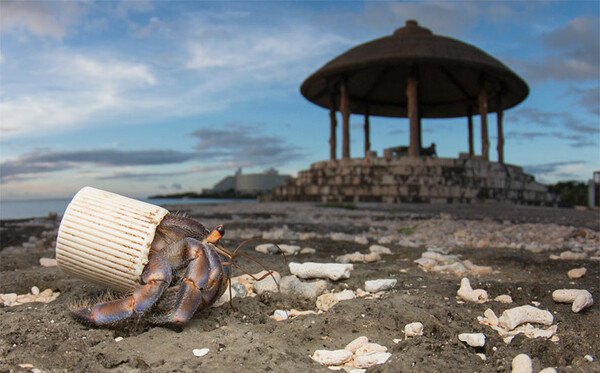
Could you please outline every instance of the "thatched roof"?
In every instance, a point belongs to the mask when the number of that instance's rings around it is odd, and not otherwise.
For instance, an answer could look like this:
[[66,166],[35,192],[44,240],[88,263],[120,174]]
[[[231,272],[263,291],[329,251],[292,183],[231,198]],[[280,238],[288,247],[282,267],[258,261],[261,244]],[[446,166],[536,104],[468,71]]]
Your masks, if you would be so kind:
[[499,61],[476,47],[454,39],[433,34],[430,30],[419,26],[416,21],[408,20],[405,26],[395,31],[393,35],[377,39],[357,46],[330,61],[304,81],[300,92],[310,101],[328,109],[330,105],[330,91],[342,78],[347,81],[352,113],[364,114],[367,104],[370,115],[397,117],[407,117],[406,83],[411,67],[415,69],[418,81],[420,117],[431,118],[459,117],[468,115],[470,105],[474,115],[478,112],[477,102],[482,76],[488,81],[488,113],[497,111],[497,92],[501,90],[501,101],[500,106],[503,110],[515,106],[527,97],[529,90],[526,82]]

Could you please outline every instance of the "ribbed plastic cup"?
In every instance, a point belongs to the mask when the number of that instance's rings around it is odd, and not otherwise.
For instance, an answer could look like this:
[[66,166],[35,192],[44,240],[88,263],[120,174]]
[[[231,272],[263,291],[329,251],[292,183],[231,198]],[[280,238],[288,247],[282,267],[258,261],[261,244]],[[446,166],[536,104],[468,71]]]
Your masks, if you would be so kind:
[[56,249],[56,260],[61,271],[72,276],[120,291],[127,292],[139,287],[141,274],[148,261],[148,255],[157,227],[169,211],[161,207],[90,187],[85,187],[76,194],[66,210],[59,228]]

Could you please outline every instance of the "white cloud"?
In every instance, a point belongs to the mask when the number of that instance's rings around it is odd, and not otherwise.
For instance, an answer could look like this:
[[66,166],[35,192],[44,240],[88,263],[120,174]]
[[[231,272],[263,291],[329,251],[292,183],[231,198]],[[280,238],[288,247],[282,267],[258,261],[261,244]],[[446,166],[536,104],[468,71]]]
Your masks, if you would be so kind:
[[318,34],[314,28],[308,27],[301,28],[292,27],[285,29],[280,29],[276,34],[269,30],[257,30],[253,32],[245,32],[241,29],[232,31],[220,37],[215,37],[190,43],[189,48],[190,58],[186,65],[189,69],[200,69],[213,68],[234,69],[242,72],[255,71],[263,71],[265,77],[273,76],[273,72],[282,72],[288,70],[291,65],[295,66],[313,58],[328,53],[333,49],[345,48],[351,42],[336,35]]
[[38,56],[44,63],[40,66],[35,66],[37,76],[45,76],[45,81],[26,85],[18,79],[6,83],[0,102],[0,116],[2,120],[0,127],[6,137],[20,136],[33,133],[46,133],[55,130],[84,125],[102,114],[107,115],[125,111],[138,110],[146,106],[149,102],[137,102],[134,98],[138,89],[155,85],[157,80],[147,65],[118,60],[113,58],[102,59],[76,54],[62,53]]
[[251,31],[233,26],[224,33],[213,32],[216,28],[203,29],[201,33],[210,37],[193,39],[188,45],[189,58],[185,65],[190,71],[204,92],[212,92],[213,97],[221,96],[231,103],[261,97],[272,97],[282,94],[296,93],[299,85],[308,76],[331,58],[349,48],[353,43],[349,40],[333,33],[324,33],[308,25],[287,25],[280,28],[274,33],[272,24],[270,28],[255,27]]
[[506,59],[520,68],[525,74],[527,79],[533,82],[538,82],[550,79],[581,82],[588,81],[597,82],[600,76],[600,41],[599,18],[595,16],[586,16],[571,19],[561,27],[546,30],[539,35],[539,43],[547,50],[537,58],[527,60],[509,57]]
[[64,36],[69,25],[72,24],[83,11],[79,4],[72,2],[62,2],[59,4],[51,2],[37,1],[24,1],[2,0],[2,12],[0,12],[0,31],[4,32],[13,31],[24,31],[37,36],[48,36],[60,39]]
[[562,161],[560,162],[555,162],[524,166],[525,172],[533,174],[539,182],[547,184],[553,184],[560,181],[571,180],[585,180],[587,175],[591,175],[594,170],[593,166],[591,164],[584,161]]
[[26,134],[47,133],[57,129],[65,129],[90,119],[93,114],[99,110],[117,106],[117,100],[110,92],[101,91],[92,93],[75,92],[64,94],[36,94],[4,99],[0,104],[0,117],[2,117],[0,128],[5,137],[21,136]]
[[75,79],[90,82],[100,83],[113,86],[116,85],[127,85],[131,84],[137,86],[152,85],[156,84],[156,79],[151,72],[147,65],[114,60],[106,60],[104,61],[80,55],[73,56],[63,56],[61,59],[65,62],[61,67],[64,73],[74,76]]

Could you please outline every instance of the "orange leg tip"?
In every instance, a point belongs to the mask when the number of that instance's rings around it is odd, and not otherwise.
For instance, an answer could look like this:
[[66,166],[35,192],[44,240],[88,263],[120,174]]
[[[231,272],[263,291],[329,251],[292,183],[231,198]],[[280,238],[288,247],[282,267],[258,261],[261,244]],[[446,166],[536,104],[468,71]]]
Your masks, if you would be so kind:
[[214,229],[212,231],[206,239],[206,242],[213,244],[217,243],[223,236],[223,231],[224,233],[223,227],[221,224]]

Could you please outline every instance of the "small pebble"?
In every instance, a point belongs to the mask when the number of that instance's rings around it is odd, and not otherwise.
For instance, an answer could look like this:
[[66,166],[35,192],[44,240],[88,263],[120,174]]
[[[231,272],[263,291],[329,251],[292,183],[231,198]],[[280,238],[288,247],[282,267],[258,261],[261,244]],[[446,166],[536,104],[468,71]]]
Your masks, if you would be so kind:
[[314,254],[316,253],[316,249],[308,247],[304,247],[306,248],[302,248],[299,253],[305,255]]
[[52,258],[40,258],[39,261],[40,265],[44,267],[53,267],[57,266],[57,262],[56,259]]
[[299,280],[296,276],[284,276],[280,282],[280,287],[282,294],[292,297],[297,298],[314,300],[315,299],[324,292],[327,287],[327,281],[325,280],[310,281],[308,282]]
[[391,255],[392,253],[390,249],[386,247],[379,245],[372,245],[369,247],[369,251],[372,253],[374,253],[382,255]]
[[371,354],[358,356],[354,360],[354,366],[358,368],[368,368],[372,366],[377,365],[383,364],[390,358],[392,354],[387,352],[376,352]]
[[567,276],[571,279],[578,279],[582,277],[586,274],[587,270],[586,268],[582,267],[583,268],[578,268],[572,269],[568,271]]
[[255,251],[265,254],[273,254],[278,252],[278,250],[275,245],[268,243],[266,244],[262,244],[258,245],[255,247]]
[[392,240],[388,237],[383,237],[377,240],[380,245],[391,244],[392,242]]
[[390,290],[396,285],[397,281],[396,279],[380,279],[376,280],[371,280],[365,281],[365,290],[369,292],[373,293],[381,291],[385,291]]
[[594,360],[594,358],[590,355],[585,355],[584,358],[586,360],[589,362],[593,362]]
[[47,289],[43,291],[39,294],[42,297],[48,297],[46,298],[53,296],[53,292],[52,289]]
[[207,355],[209,352],[210,351],[209,348],[203,348],[201,349],[195,349],[192,351],[195,356],[200,357]]
[[275,310],[273,316],[274,319],[278,321],[287,320],[289,317],[288,312],[284,310]]
[[326,350],[316,350],[311,358],[318,363],[329,366],[332,365],[341,365],[351,360],[353,356],[353,353],[347,350],[343,349],[344,350],[332,350],[334,351]]
[[550,259],[557,260],[583,260],[587,258],[587,254],[585,253],[578,253],[570,251],[563,251],[565,252],[561,252],[558,256],[554,255],[550,255]]
[[40,294],[40,291],[38,287],[37,286],[33,286],[31,289],[31,294],[36,295]]
[[354,351],[354,355],[356,356],[369,355],[375,353],[383,352],[387,352],[387,347],[374,343],[366,343]]
[[533,371],[533,364],[531,359],[528,355],[524,354],[519,354],[513,359],[512,364],[512,373],[532,373]]
[[513,302],[512,298],[510,295],[505,294],[501,295],[500,295],[493,299],[498,302],[503,303],[509,304]]
[[485,341],[486,339],[484,334],[482,333],[461,333],[463,334],[459,334],[458,339],[468,344],[469,346],[474,347],[482,347],[485,345]]
[[120,336],[114,339],[115,342],[119,342],[123,340],[124,338]]
[[369,342],[368,338],[365,336],[360,336],[348,344],[344,349],[345,349],[354,353],[360,348]]
[[356,243],[365,245],[368,244],[368,239],[364,236],[356,236],[354,239],[354,240]]
[[[278,292],[278,284],[280,281],[280,275],[278,272],[274,272],[270,275],[269,275],[261,280],[254,283],[253,286],[254,291],[259,295],[260,295],[266,292],[271,292],[275,293]],[[263,276],[259,273],[260,276],[256,278],[259,278]]]
[[410,337],[419,336],[423,335],[423,324],[419,322],[414,322],[408,324],[404,327],[405,339],[407,339]]
[[280,244],[279,246],[285,255],[294,255],[299,252],[300,252],[301,248],[301,247],[296,245],[292,245]]

